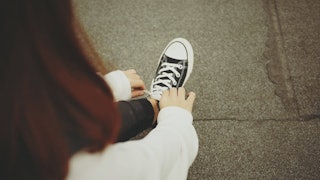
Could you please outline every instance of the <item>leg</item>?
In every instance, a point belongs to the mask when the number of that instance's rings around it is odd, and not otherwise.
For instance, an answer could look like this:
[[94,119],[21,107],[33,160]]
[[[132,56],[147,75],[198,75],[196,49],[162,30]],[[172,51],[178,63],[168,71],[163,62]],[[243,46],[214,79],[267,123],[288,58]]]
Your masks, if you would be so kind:
[[178,88],[184,86],[190,75],[192,71],[193,67],[193,50],[190,43],[186,39],[178,38],[171,41],[167,46],[161,55],[158,63],[158,67],[154,78],[151,83],[150,99],[143,99],[135,100],[127,102],[119,102],[119,107],[122,118],[122,125],[119,136],[118,141],[125,141],[133,137],[142,131],[150,127],[155,123],[159,109],[158,106],[158,101],[160,100],[163,90],[174,88]]
[[133,137],[144,130],[151,127],[154,123],[156,119],[159,110],[158,109],[158,105],[156,100],[143,98],[143,99],[134,100],[130,101],[122,101],[118,102],[118,108],[120,112],[122,122],[118,138],[117,142],[121,142],[126,141]]

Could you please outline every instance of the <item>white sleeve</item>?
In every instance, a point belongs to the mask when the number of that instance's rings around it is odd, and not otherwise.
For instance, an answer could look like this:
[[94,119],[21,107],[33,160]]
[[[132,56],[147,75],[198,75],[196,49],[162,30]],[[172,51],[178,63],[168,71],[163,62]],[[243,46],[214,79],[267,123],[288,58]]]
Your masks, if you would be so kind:
[[71,158],[69,166],[68,180],[100,179],[125,180],[129,179],[132,180],[183,180],[187,179],[188,171],[198,152],[198,138],[195,130],[192,124],[193,119],[191,113],[179,107],[168,107],[161,110],[159,114],[157,127],[153,130],[144,138],[140,140],[132,141],[110,145],[101,152],[92,154],[85,152],[81,152],[76,154]]
[[131,98],[131,88],[130,83],[128,79],[125,74],[121,71],[119,70],[115,70],[117,71],[113,71],[103,76],[106,81],[111,89],[113,94],[116,101],[125,100],[127,100]]

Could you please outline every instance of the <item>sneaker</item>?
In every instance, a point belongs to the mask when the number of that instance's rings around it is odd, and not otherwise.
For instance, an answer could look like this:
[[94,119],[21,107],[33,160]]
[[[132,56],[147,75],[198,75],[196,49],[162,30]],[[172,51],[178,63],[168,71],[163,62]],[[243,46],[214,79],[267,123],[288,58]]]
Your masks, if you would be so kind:
[[151,83],[150,95],[152,99],[160,100],[163,91],[172,88],[178,88],[184,86],[188,79],[192,71],[193,67],[193,63],[194,59],[192,46],[186,39],[180,38],[176,38],[169,43],[161,55],[158,63],[158,67],[156,71],[155,77],[153,79]]

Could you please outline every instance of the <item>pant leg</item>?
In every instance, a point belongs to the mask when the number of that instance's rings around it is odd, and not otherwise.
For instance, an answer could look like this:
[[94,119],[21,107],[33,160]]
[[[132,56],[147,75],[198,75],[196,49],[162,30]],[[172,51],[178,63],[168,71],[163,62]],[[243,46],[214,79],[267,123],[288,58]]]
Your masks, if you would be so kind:
[[152,124],[154,116],[154,111],[152,106],[150,102],[145,98],[141,99],[140,99],[128,101],[122,101],[118,102],[118,107],[121,117],[122,122],[117,142],[120,142],[128,140],[144,130],[152,126]]

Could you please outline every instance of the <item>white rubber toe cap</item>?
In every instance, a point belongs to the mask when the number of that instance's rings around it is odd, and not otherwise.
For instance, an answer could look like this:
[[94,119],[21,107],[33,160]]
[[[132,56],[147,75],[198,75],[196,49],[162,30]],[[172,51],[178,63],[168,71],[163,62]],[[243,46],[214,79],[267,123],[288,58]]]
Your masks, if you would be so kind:
[[185,46],[181,43],[176,41],[174,42],[170,45],[168,47],[166,51],[165,50],[165,55],[171,58],[181,60],[187,60],[187,52]]

